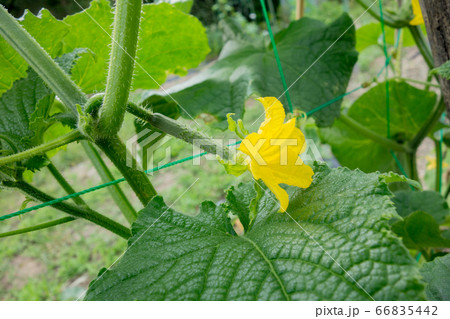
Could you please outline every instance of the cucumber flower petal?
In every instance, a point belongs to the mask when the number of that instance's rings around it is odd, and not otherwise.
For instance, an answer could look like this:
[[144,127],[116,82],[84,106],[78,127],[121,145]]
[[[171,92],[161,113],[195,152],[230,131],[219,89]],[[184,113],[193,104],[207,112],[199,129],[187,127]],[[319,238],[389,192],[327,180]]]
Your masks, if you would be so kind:
[[410,25],[417,25],[424,24],[424,20],[422,14],[421,8],[419,2],[419,0],[412,0],[412,6],[414,17],[410,22]]
[[274,194],[280,203],[280,211],[285,212],[289,204],[289,197],[286,191],[279,184],[285,184],[305,188],[309,187],[312,182],[312,177],[314,173],[311,167],[303,163],[299,156],[306,148],[305,138],[301,130],[296,127],[296,119],[294,118],[284,123],[285,113],[283,106],[275,97],[258,98],[265,108],[265,120],[260,126],[258,132],[249,134],[241,143],[239,150],[248,155],[250,159],[249,169],[256,180],[261,179]]

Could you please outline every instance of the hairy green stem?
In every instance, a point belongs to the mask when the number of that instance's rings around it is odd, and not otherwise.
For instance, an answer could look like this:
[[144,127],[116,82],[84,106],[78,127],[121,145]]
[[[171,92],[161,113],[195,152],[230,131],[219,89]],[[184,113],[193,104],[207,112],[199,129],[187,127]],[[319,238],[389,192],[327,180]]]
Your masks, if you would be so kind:
[[339,119],[345,124],[349,127],[361,134],[371,139],[375,142],[388,149],[400,152],[405,152],[410,154],[411,150],[408,146],[400,144],[391,139],[386,138],[367,128],[351,118],[345,114],[341,114]]
[[126,147],[120,139],[120,138],[116,136],[105,139],[97,140],[96,144],[107,156],[119,170],[127,181],[143,205],[146,206],[148,203],[157,193],[150,181],[148,177],[144,172],[137,169],[137,163],[133,156],[127,151]]
[[401,77],[402,73],[402,56],[403,44],[404,32],[401,31],[403,30],[396,30],[396,37],[398,41],[397,47],[394,54],[395,58],[393,65],[393,70],[395,75],[399,77]]
[[3,233],[0,233],[0,238],[2,238],[20,234],[22,234],[39,230],[48,228],[70,222],[76,220],[76,218],[68,216],[68,217],[61,218],[59,219],[44,223],[24,228],[11,231]]
[[407,153],[406,155],[409,167],[409,174],[408,178],[418,181],[419,181],[417,165],[416,153],[414,152],[412,153]]
[[421,27],[409,25],[408,28],[409,29],[418,48],[425,61],[430,69],[434,68],[434,64],[432,54],[430,49],[428,45],[428,42],[424,36],[420,28]]
[[[68,194],[72,194],[76,192],[73,188],[64,177],[61,173],[54,165],[51,161],[47,166],[48,169],[53,176],[60,185],[66,192]],[[87,205],[85,201],[80,197],[75,197],[71,199],[75,202],[74,203],[78,205],[87,207]]]
[[[124,216],[128,221],[131,224],[137,219],[137,214],[135,210],[126,196],[123,192],[121,188],[117,183],[107,188],[109,191],[114,201]],[[86,153],[90,159],[96,169],[102,180],[105,183],[115,180],[114,177],[101,157],[101,156],[95,147],[90,143],[86,141],[82,141],[82,145]]]
[[[131,233],[128,228],[109,218],[91,209],[61,202],[51,206],[73,216],[88,220],[126,239],[130,237]],[[35,200],[42,202],[46,202],[54,200],[54,198],[31,185],[23,181],[3,181],[4,186],[18,189]]]
[[438,121],[445,110],[445,104],[443,98],[441,98],[439,102],[436,105],[428,118],[417,134],[412,140],[409,145],[411,149],[416,150]]
[[425,86],[424,90],[428,90],[427,87],[433,87],[440,88],[440,86],[441,85],[430,82],[421,81],[413,79],[400,77],[398,77],[395,79],[403,81],[408,82],[425,85]]
[[139,28],[141,8],[142,0],[117,0],[114,24],[112,48],[106,88],[104,102],[100,110],[98,126],[100,133],[105,137],[114,137],[120,129],[124,118],[133,74]]
[[70,110],[75,115],[77,114],[76,107],[77,104],[83,105],[87,98],[79,88],[62,69],[37,42],[18,22],[14,17],[10,15],[4,7],[0,5],[0,34],[25,60],[47,84]]
[[230,152],[228,147],[199,131],[193,130],[177,121],[158,113],[152,113],[134,104],[128,103],[127,110],[133,115],[147,122],[156,128],[164,132],[177,138],[198,146],[205,151],[209,153],[216,154],[225,159],[229,159]]
[[65,145],[84,138],[80,132],[80,131],[76,129],[70,132],[51,141],[32,148],[19,153],[0,158],[0,166],[19,161],[38,155],[42,155],[46,152]]
[[442,182],[441,180],[442,174],[441,170],[442,166],[442,147],[440,141],[433,139],[435,146],[436,161],[435,180],[435,191],[441,193],[441,186]]

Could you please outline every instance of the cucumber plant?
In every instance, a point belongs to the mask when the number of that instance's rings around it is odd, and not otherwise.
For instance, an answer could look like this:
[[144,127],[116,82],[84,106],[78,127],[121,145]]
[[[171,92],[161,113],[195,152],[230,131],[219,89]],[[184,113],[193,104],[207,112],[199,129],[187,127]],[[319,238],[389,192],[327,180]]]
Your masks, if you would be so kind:
[[[382,22],[357,32],[349,15],[345,14],[329,24],[306,17],[293,22],[274,37],[296,114],[307,113],[314,119],[307,122],[318,139],[330,145],[337,160],[345,167],[333,168],[318,162],[310,165],[314,173],[311,185],[304,188],[286,185],[281,189],[289,198],[287,209],[280,213],[280,199],[269,179],[260,180],[253,170],[254,182],[240,184],[228,189],[223,203],[204,201],[197,216],[190,212],[177,212],[164,202],[148,174],[140,169],[118,134],[127,112],[137,119],[137,133],[147,128],[191,143],[196,139],[206,139],[212,143],[203,147],[205,152],[220,153],[220,161],[234,174],[228,163],[233,159],[228,147],[218,144],[204,133],[183,125],[179,118],[194,119],[205,112],[214,118],[213,126],[225,129],[228,124],[246,140],[249,136],[241,121],[233,122],[229,114],[242,119],[246,100],[255,96],[279,96],[282,103],[287,105],[274,54],[274,45],[265,41],[245,42],[238,39],[228,42],[215,63],[187,81],[168,90],[155,91],[163,84],[168,74],[184,75],[204,60],[209,51],[205,29],[197,19],[189,14],[189,5],[175,6],[166,3],[142,4],[141,0],[117,0],[113,14],[108,0],[92,0],[90,8],[59,21],[44,9],[37,17],[28,12],[18,21],[0,6],[0,143],[0,186],[23,192],[29,197],[70,215],[44,224],[0,234],[4,237],[34,231],[83,218],[128,240],[128,248],[116,265],[101,270],[85,295],[85,300],[237,300],[444,300],[449,298],[437,276],[441,276],[449,262],[445,249],[450,246],[447,228],[450,220],[448,205],[441,193],[441,170],[436,168],[436,191],[421,191],[415,153],[426,136],[435,141],[439,169],[442,162],[442,144],[436,134],[448,127],[439,121],[444,109],[443,99],[430,89],[432,76],[448,76],[448,66],[432,71],[422,90],[407,83],[418,80],[401,78],[402,46],[416,45],[431,69],[432,59],[421,28],[410,24],[413,14],[409,4],[396,14],[377,12],[362,0],[358,2]],[[91,208],[76,192],[51,162],[51,154],[69,143],[81,143],[86,154],[109,188],[112,197],[129,224],[124,225]],[[380,35],[386,60],[394,77],[376,85],[376,79],[362,84],[358,89],[368,90],[347,109],[340,107],[347,88],[359,52],[369,45],[380,45]],[[55,198],[32,185],[24,176],[30,172],[37,173],[46,166],[74,203]],[[109,158],[135,193],[143,208],[136,210],[112,176],[101,155]],[[142,100],[131,99],[130,94],[140,88]],[[419,252],[423,268],[413,258]],[[249,164],[242,160],[243,172],[247,170]],[[270,106],[266,111],[270,119]]]

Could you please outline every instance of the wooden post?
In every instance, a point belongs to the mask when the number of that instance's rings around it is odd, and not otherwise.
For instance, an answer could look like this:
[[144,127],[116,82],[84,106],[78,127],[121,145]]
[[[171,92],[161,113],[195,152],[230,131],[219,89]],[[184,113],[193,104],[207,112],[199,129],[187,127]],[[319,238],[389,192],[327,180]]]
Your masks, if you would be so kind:
[[[435,68],[450,60],[450,0],[420,0],[420,4],[426,27],[434,60]],[[450,81],[440,77],[441,90],[446,104],[447,116],[450,120]]]
[[304,14],[305,0],[296,0],[296,20],[298,20],[304,16]]

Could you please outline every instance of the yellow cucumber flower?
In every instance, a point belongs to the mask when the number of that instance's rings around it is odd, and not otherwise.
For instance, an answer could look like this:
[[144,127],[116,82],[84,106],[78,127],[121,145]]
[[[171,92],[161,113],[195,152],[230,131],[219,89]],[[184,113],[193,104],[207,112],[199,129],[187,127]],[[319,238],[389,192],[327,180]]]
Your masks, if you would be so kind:
[[245,137],[238,149],[250,157],[249,169],[256,180],[261,179],[274,194],[280,203],[280,211],[285,212],[289,204],[289,197],[286,191],[279,184],[285,184],[305,188],[309,187],[312,182],[312,177],[314,173],[311,167],[303,163],[299,156],[306,148],[305,138],[302,132],[296,126],[296,121],[295,117],[284,123],[285,113],[283,106],[275,97],[258,98],[265,108],[265,121],[261,124],[258,133],[252,133]]
[[410,21],[410,25],[417,25],[424,24],[424,20],[422,15],[421,8],[419,2],[419,0],[412,0],[412,5],[413,13],[415,17]]
[[[427,156],[425,156],[426,160],[427,160],[427,164],[426,169],[429,170],[436,169],[437,165],[437,161],[435,157]],[[443,168],[447,168],[448,166],[449,165],[445,162],[443,162],[442,165]]]

